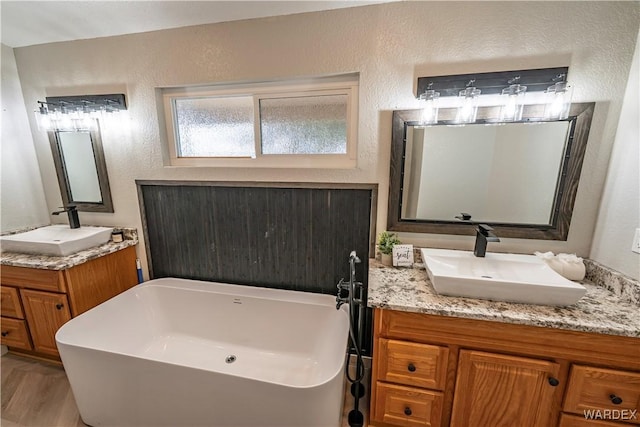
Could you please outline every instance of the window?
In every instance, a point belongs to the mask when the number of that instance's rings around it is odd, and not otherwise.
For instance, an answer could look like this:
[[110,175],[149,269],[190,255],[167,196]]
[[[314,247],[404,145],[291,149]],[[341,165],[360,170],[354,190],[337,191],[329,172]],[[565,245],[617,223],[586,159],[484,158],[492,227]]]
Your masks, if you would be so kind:
[[284,83],[278,82],[248,84],[244,85],[173,88],[162,89],[170,159],[170,164],[174,166],[212,166],[352,168],[356,165],[358,78],[356,74]]
[[172,106],[174,110],[176,131],[176,143],[177,157],[242,157],[251,156],[254,150],[253,101],[252,97],[240,96],[236,97],[226,97],[176,98]]

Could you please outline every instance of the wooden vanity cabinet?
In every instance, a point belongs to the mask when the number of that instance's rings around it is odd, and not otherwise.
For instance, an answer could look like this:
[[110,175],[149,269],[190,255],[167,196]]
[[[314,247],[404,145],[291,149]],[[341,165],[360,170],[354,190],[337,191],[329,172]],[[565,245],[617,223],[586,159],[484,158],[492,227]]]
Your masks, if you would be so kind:
[[438,426],[465,427],[469,426],[568,427],[614,427],[640,423],[640,414],[634,420],[593,420],[584,418],[584,409],[625,409],[630,416],[640,405],[640,339],[512,324],[379,309],[374,310],[374,350],[372,370],[370,425],[380,427],[403,426]]
[[69,320],[137,284],[137,275],[135,263],[136,256],[134,246],[86,262],[65,270],[49,270],[10,266],[2,266],[0,273],[2,303],[1,310],[1,342],[14,351],[27,352],[31,355],[58,359],[59,355],[55,341],[55,334],[60,327]]

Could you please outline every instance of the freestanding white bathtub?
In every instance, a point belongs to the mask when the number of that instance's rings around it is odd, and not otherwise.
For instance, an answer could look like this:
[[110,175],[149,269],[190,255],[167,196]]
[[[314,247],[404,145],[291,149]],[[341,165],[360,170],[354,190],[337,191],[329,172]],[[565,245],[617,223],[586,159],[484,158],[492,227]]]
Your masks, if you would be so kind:
[[280,426],[339,426],[343,396],[345,354],[348,335],[348,313],[345,306],[336,311],[334,296],[170,278],[152,280],[128,290],[66,323],[56,334],[57,346],[83,421],[92,426],[146,426]]

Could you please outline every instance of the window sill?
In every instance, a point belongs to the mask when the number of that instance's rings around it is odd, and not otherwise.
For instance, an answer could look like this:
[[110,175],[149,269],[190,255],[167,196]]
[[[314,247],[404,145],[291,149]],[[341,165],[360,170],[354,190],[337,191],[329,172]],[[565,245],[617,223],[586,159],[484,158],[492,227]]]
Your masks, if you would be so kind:
[[346,155],[278,155],[273,157],[269,156],[262,156],[258,158],[204,158],[206,157],[171,158],[167,167],[190,167],[245,168],[266,168],[319,169],[355,169],[357,165],[357,160],[350,158]]

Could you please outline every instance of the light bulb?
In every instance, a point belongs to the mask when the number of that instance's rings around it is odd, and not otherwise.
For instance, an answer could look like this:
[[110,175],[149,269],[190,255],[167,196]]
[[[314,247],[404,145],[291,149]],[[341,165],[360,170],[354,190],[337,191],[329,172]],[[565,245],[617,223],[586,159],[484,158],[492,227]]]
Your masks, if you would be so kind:
[[561,81],[547,88],[546,92],[546,102],[544,115],[545,119],[552,120],[560,120],[565,119],[568,117],[571,104],[572,88],[566,81]]
[[467,88],[459,92],[459,97],[461,101],[461,104],[458,108],[455,121],[457,123],[472,123],[476,121],[478,106],[478,98],[481,92],[480,90],[474,87],[467,87]]
[[504,103],[501,108],[500,113],[500,121],[506,122],[517,121],[521,121],[524,107],[524,98],[527,87],[519,84],[514,84],[502,90],[502,96]]
[[72,118],[67,114],[62,114],[60,119],[57,124],[57,128],[65,130],[70,130],[75,128]]
[[421,124],[425,125],[430,124],[434,124],[438,122],[438,113],[439,109],[438,104],[438,100],[440,93],[430,89],[421,94],[419,98],[421,102],[422,106]]
[[40,109],[34,111],[35,116],[36,120],[37,128],[42,131],[48,131],[52,129],[52,124],[51,115],[44,109],[40,108]]

